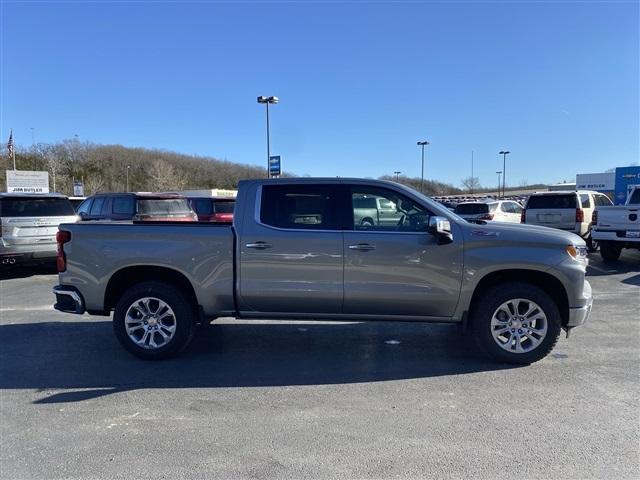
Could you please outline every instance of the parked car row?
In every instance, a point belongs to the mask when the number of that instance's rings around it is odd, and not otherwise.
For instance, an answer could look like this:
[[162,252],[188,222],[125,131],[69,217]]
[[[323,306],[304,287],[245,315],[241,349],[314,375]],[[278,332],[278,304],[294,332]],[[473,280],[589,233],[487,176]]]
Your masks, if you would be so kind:
[[[208,222],[229,224],[233,220],[234,198],[188,197],[172,193],[99,193],[84,199],[56,194],[17,194],[1,193],[0,198],[0,263],[5,266],[23,262],[53,260],[57,254],[55,236],[61,223],[98,221],[161,222]],[[79,202],[74,210],[73,202]]]

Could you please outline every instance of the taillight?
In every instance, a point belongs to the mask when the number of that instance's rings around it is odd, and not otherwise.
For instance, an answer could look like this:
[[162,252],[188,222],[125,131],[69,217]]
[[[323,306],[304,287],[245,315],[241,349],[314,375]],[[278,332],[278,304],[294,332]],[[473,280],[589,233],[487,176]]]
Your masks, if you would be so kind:
[[598,214],[597,210],[594,210],[592,214],[592,224],[596,225],[598,221]]
[[524,208],[521,213],[521,216],[520,223],[524,224],[525,222],[526,224],[526,211]]
[[56,233],[57,248],[57,252],[56,263],[58,272],[62,272],[66,271],[66,257],[63,246],[71,240],[71,232],[62,230],[61,230]]
[[584,220],[584,212],[582,209],[578,208],[577,210],[576,208],[576,214],[575,219],[576,223],[582,223]]

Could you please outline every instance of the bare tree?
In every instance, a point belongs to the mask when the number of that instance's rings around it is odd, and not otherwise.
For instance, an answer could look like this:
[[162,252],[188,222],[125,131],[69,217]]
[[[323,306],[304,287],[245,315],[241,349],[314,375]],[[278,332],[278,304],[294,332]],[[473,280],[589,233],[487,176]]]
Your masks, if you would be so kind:
[[167,161],[161,159],[157,159],[152,161],[147,170],[149,190],[156,191],[182,190],[186,184],[185,176],[176,168]]
[[470,191],[474,191],[480,189],[481,187],[478,177],[470,177],[472,176],[465,178],[461,181],[462,186],[465,188]]

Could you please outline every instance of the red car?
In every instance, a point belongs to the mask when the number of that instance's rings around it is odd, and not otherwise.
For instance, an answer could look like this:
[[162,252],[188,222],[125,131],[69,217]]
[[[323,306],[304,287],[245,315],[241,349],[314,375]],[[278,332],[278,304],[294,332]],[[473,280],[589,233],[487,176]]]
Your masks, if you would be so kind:
[[191,207],[196,213],[199,221],[204,222],[231,223],[233,219],[233,215],[235,204],[235,198],[223,197],[190,197],[189,200]]

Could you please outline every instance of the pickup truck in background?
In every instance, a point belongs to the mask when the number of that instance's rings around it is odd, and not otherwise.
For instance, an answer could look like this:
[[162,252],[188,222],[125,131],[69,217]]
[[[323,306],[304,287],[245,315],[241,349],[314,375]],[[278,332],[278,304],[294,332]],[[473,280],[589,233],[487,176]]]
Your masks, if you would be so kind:
[[601,256],[606,261],[617,261],[623,248],[631,248],[640,249],[640,186],[634,186],[629,193],[625,205],[609,206],[598,206],[593,215],[592,238],[599,243]]
[[[498,361],[527,364],[544,358],[553,348],[563,328],[566,332],[588,320],[592,305],[591,287],[584,277],[587,263],[585,241],[572,233],[542,227],[513,224],[471,224],[438,203],[405,186],[390,182],[353,179],[285,179],[240,181],[232,226],[207,223],[109,223],[91,222],[62,225],[58,233],[59,284],[54,289],[57,310],[79,314],[110,315],[113,310],[114,333],[126,350],[144,359],[162,359],[176,354],[188,345],[197,323],[206,323],[217,317],[367,321],[415,321],[448,323],[470,328],[480,347]],[[378,198],[394,206],[397,219],[392,222],[375,219],[363,226],[358,212],[362,198]]]

